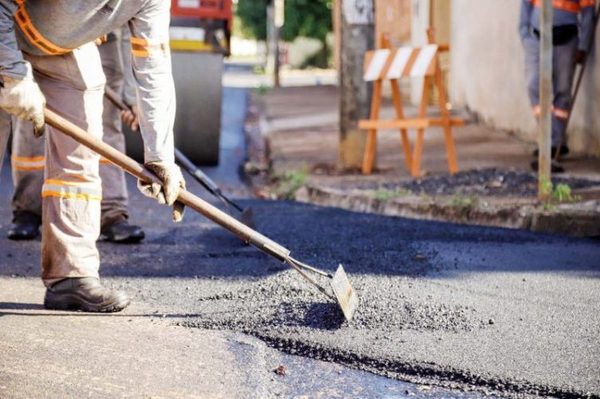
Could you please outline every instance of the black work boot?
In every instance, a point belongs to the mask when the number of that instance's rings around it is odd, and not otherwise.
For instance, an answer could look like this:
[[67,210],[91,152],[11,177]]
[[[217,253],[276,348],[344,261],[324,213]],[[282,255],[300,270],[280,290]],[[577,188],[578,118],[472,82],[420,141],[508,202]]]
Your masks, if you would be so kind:
[[130,244],[138,243],[145,238],[145,234],[141,227],[139,226],[129,224],[126,220],[119,220],[101,227],[101,240],[117,243]]
[[[559,148],[559,156],[564,156],[569,154],[570,150],[568,146],[566,145],[561,145]],[[552,146],[551,149],[551,154],[552,158],[556,158],[556,154],[557,148],[556,146]],[[535,149],[532,153],[533,158],[534,157],[538,157],[539,155],[539,149]]]
[[130,302],[129,298],[125,293],[107,288],[103,287],[98,278],[88,277],[83,278],[67,278],[60,281],[47,288],[44,303],[45,309],[68,310],[78,310],[88,312],[118,312],[128,306]]
[[[565,169],[561,164],[554,160],[552,160],[551,163],[551,173],[564,173]],[[538,171],[538,160],[533,160],[530,165],[533,171],[536,172]]]
[[14,214],[13,223],[7,234],[7,238],[14,240],[32,240],[38,237],[40,233],[39,229],[41,222],[40,216],[29,212],[20,212]]

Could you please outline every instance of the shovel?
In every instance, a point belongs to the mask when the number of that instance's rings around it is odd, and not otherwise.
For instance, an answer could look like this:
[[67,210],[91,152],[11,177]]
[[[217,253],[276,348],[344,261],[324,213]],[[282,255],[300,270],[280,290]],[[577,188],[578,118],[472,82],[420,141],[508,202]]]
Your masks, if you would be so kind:
[[[221,201],[225,206],[229,213],[233,215],[232,208],[239,212],[239,221],[254,229],[254,223],[253,212],[251,208],[243,208],[223,194],[219,186],[186,157],[179,149],[175,148],[175,159],[184,169],[208,191]],[[115,106],[122,111],[130,111],[130,109],[112,89],[107,86],[105,88],[105,97]]]
[[[301,262],[290,256],[291,251],[247,226],[224,212],[186,190],[182,190],[177,200],[186,206],[196,211],[239,237],[247,243],[252,245],[261,251],[287,264],[302,275],[308,282],[329,298],[337,303],[347,321],[351,320],[358,306],[358,297],[350,282],[341,264],[334,275]],[[144,182],[161,183],[159,179],[134,160],[98,139],[90,135],[82,129],[46,108],[44,114],[46,123],[83,145],[94,151],[115,165]],[[309,273],[319,275],[329,279],[329,290],[314,279]]]

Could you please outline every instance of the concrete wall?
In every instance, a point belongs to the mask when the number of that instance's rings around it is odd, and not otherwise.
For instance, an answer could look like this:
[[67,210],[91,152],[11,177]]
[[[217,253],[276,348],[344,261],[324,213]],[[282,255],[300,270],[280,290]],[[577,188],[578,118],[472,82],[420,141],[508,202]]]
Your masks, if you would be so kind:
[[[512,131],[529,141],[536,141],[535,125],[526,92],[523,51],[517,30],[520,0],[452,0],[451,56],[451,75],[450,88],[453,104],[458,107],[466,106],[477,114],[487,123],[495,127]],[[600,155],[600,74],[598,70],[598,55],[595,60],[590,58],[569,129],[569,144],[574,151],[592,155]],[[600,40],[596,41],[594,54],[600,54]]]

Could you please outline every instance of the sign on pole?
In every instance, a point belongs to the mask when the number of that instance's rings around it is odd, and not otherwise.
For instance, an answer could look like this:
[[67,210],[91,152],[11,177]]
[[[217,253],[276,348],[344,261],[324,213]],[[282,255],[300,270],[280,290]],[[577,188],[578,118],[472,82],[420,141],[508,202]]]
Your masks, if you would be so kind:
[[277,28],[282,28],[285,22],[285,0],[275,0],[274,5],[275,3],[275,16],[274,21],[276,29]]
[[374,19],[373,10],[373,0],[342,0],[343,7],[343,11],[345,20],[348,24],[353,25],[368,25],[373,24]]

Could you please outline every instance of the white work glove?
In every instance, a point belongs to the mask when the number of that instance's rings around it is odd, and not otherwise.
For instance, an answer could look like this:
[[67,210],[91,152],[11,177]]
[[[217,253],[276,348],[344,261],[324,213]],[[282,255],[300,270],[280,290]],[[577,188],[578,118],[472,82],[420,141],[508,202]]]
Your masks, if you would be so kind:
[[4,109],[8,112],[20,118],[31,121],[34,127],[34,135],[38,137],[42,136],[44,132],[44,109],[46,101],[44,96],[36,82],[30,77],[26,77],[20,80],[12,78],[7,76],[3,76],[4,85],[0,90],[0,107]]
[[151,162],[144,165],[147,169],[155,175],[163,182],[162,186],[157,183],[146,183],[138,180],[138,188],[145,196],[156,199],[161,204],[165,204],[173,207],[173,221],[177,223],[182,220],[184,212],[184,205],[176,200],[181,190],[186,188],[185,180],[178,166],[173,163],[168,163],[167,162]]

